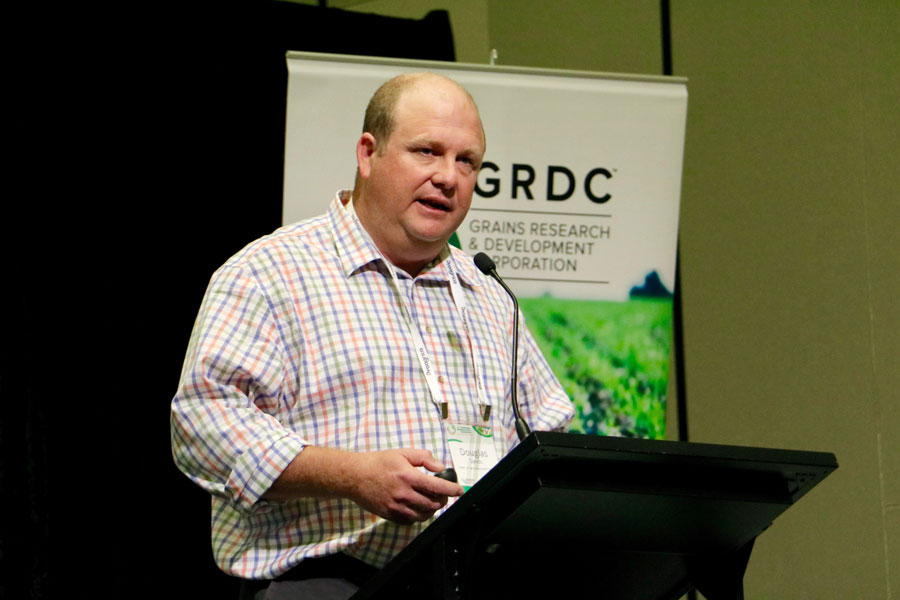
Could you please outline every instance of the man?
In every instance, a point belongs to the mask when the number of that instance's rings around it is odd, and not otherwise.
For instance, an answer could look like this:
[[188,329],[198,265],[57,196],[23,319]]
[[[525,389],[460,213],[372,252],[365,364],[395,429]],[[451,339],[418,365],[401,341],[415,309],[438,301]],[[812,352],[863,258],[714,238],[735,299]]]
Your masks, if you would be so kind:
[[[461,485],[433,476],[453,463],[446,428],[461,424],[478,425],[490,435],[474,441],[484,454],[499,459],[517,443],[508,396],[512,305],[497,284],[481,274],[465,254],[446,245],[468,211],[486,142],[476,104],[465,90],[446,77],[423,73],[402,75],[385,83],[372,97],[356,149],[358,170],[354,192],[340,191],[326,215],[280,229],[245,248],[214,274],[199,314],[172,409],[173,454],[180,469],[213,495],[212,535],[215,560],[225,572],[257,582],[244,587],[258,598],[347,598],[426,526],[436,512],[464,491]],[[519,398],[523,414],[535,430],[561,428],[572,416],[572,407],[526,329],[519,345]]]

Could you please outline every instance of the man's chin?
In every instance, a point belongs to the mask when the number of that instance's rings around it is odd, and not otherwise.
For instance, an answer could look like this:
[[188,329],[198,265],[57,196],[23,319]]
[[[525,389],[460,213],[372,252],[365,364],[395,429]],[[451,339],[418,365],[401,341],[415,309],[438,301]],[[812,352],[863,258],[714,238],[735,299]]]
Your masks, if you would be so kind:
[[408,228],[407,231],[409,238],[423,245],[434,245],[441,249],[446,243],[457,228],[459,224],[455,222],[453,228],[449,227],[447,221],[437,226],[437,224],[427,224],[423,226],[413,227]]
[[433,250],[437,255],[440,251],[449,240],[450,235],[445,236],[424,238],[422,236],[415,239],[416,245],[422,248]]

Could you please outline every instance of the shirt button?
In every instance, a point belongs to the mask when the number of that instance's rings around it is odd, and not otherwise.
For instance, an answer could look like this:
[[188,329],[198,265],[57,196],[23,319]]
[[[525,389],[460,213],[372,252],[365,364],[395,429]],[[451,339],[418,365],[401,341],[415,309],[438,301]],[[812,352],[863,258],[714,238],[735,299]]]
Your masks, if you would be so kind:
[[426,333],[431,334],[432,332],[432,328],[430,326],[426,326],[425,331],[426,329]]
[[444,377],[441,375],[439,375],[438,378],[438,382],[440,383],[444,383]]

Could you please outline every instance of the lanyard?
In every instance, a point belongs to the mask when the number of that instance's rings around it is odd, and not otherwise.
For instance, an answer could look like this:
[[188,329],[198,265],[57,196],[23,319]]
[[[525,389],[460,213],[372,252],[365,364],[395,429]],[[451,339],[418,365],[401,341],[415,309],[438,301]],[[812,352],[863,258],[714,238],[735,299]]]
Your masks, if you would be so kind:
[[[385,261],[388,267],[415,349],[416,354],[430,390],[433,400],[440,410],[442,418],[447,418],[449,413],[447,401],[440,388],[440,384],[434,371],[431,356],[407,305],[394,267],[389,261]],[[491,405],[486,395],[479,366],[475,356],[466,301],[449,249],[445,247],[441,255],[442,262],[447,270],[453,301],[462,321],[464,330],[469,341],[476,386],[482,418],[486,421],[490,419]]]
[[[400,286],[395,267],[382,255],[390,273],[392,282],[397,293],[403,315],[410,333],[411,340],[415,348],[415,353],[423,372],[433,400],[439,409],[442,418],[446,419],[449,414],[448,404],[444,395],[440,388],[440,383],[434,371],[432,358],[405,301],[405,296]],[[491,412],[491,406],[484,387],[480,369],[475,354],[466,300],[449,247],[446,245],[440,256],[442,262],[447,270],[451,293],[456,309],[462,321],[464,331],[468,338],[482,420],[489,421]],[[361,229],[365,231],[353,209],[352,199],[346,206]]]
[[442,262],[447,270],[452,296],[463,325],[464,330],[468,339],[473,365],[474,377],[480,405],[482,409],[482,418],[487,421],[490,417],[491,405],[487,396],[478,362],[476,359],[472,333],[469,320],[467,302],[456,269],[455,261],[452,257],[448,245],[441,254]]

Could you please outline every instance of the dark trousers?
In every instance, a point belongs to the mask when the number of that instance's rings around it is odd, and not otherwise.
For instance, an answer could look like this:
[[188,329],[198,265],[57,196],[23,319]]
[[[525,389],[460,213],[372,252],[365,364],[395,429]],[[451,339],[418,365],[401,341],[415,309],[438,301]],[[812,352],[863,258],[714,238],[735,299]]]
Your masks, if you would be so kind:
[[239,600],[347,600],[376,573],[377,569],[341,553],[319,558],[307,559],[286,573],[273,580],[243,580]]

